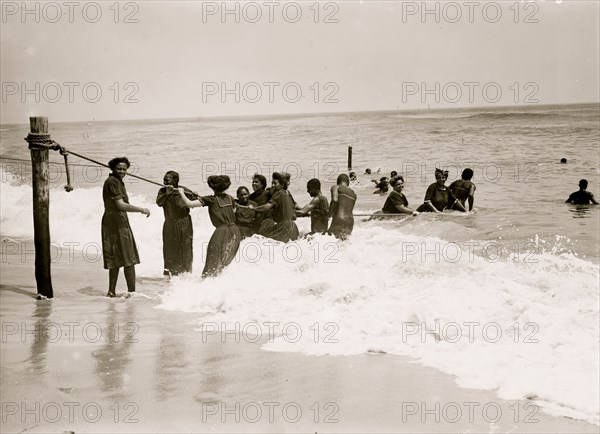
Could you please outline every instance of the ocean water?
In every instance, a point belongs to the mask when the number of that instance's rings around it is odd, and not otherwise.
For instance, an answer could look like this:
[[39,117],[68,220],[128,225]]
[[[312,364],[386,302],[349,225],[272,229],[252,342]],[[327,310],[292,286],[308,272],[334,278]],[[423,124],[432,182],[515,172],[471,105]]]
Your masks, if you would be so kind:
[[[344,243],[324,235],[284,245],[256,237],[243,241],[237,258],[218,278],[201,281],[204,251],[213,229],[205,209],[193,209],[195,262],[193,272],[147,290],[156,300],[157,308],[198,313],[196,328],[200,334],[209,327],[239,328],[248,336],[274,331],[275,336],[264,345],[265,350],[340,355],[380,352],[401,355],[455,375],[460,386],[495,390],[502,399],[532,399],[547,412],[599,423],[599,226],[600,207],[566,205],[564,201],[583,177],[596,197],[600,196],[600,105],[543,106],[235,118],[73,123],[49,124],[52,138],[73,151],[104,162],[115,156],[128,155],[134,173],[160,182],[167,169],[180,172],[181,183],[203,194],[211,193],[204,181],[209,174],[228,174],[232,179],[231,195],[239,185],[250,186],[252,174],[283,170],[293,175],[290,190],[299,204],[307,203],[306,180],[319,177],[326,195],[338,174],[347,171],[347,147],[353,146],[353,169],[358,173],[356,213],[368,214],[382,207],[385,197],[375,194],[371,180],[395,170],[404,175],[406,196],[413,207],[419,206],[438,166],[449,170],[449,182],[460,177],[463,168],[472,167],[476,186],[475,212],[396,218],[378,222],[357,216],[352,238]],[[101,186],[109,171],[70,156],[72,193],[62,190],[66,180],[61,155],[51,152],[51,233],[54,244],[66,251],[70,245],[97,261],[102,211]],[[3,256],[8,257],[7,243],[32,239],[30,162],[25,140],[29,125],[2,125],[0,139]],[[153,204],[158,187],[131,178],[126,183],[132,204],[150,207],[153,216],[129,215],[142,260],[137,269],[139,277],[162,276],[162,210]],[[297,220],[302,233],[309,231],[309,219]],[[367,166],[380,175],[362,175]]]

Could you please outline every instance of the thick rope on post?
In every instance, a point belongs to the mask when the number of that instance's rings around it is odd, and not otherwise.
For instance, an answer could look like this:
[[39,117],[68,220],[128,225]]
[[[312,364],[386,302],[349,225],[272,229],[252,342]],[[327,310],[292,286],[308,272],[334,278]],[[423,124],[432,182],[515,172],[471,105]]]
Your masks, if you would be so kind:
[[67,151],[60,145],[50,138],[50,134],[36,133],[29,133],[25,139],[29,144],[29,149],[46,148],[52,150],[59,150],[60,154],[64,156],[64,160],[67,180],[67,185],[64,187],[67,192],[74,190],[70,183],[70,175],[68,165],[67,155]]
[[52,145],[53,145],[54,141],[50,138],[50,134],[44,133],[29,133],[27,137],[23,139],[29,143],[28,149],[44,148],[53,149]]

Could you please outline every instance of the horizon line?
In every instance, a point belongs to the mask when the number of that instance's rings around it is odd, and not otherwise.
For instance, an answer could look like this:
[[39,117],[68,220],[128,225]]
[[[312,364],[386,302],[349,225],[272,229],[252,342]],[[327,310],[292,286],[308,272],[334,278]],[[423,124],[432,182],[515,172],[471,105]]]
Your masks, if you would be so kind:
[[[231,115],[207,116],[169,117],[171,118],[143,118],[121,119],[93,120],[65,121],[52,122],[55,124],[79,123],[128,122],[165,121],[203,119],[227,119],[275,117],[303,117],[333,115],[361,114],[376,113],[393,113],[443,111],[464,110],[491,109],[489,110],[515,107],[516,108],[547,107],[583,105],[600,105],[600,100],[593,102],[559,103],[539,104],[534,103],[530,104],[489,106],[459,107],[429,108],[397,109],[375,110],[362,110],[331,112],[278,113]],[[0,123],[0,126],[21,125],[28,125],[27,121],[20,123]]]

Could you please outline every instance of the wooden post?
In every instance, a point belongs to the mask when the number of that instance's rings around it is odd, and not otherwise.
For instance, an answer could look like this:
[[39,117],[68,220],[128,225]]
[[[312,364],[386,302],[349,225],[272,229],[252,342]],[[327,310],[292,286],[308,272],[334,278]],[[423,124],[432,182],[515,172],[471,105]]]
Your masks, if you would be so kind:
[[349,172],[352,171],[352,146],[348,146],[348,170]]
[[31,155],[32,167],[33,205],[35,260],[35,274],[37,285],[38,299],[53,298],[53,292],[50,265],[51,265],[49,215],[49,166],[48,153],[52,142],[48,133],[48,119],[44,117],[30,117],[30,135],[24,140],[28,141]]

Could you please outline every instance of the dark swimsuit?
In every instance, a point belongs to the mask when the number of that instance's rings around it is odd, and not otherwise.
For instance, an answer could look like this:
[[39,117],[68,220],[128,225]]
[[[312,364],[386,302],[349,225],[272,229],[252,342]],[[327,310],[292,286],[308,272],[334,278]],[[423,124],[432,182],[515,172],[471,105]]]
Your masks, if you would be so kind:
[[273,204],[273,208],[271,208],[272,220],[263,220],[259,234],[282,242],[286,242],[298,239],[299,234],[298,229],[294,221],[296,217],[293,199],[289,193],[285,190],[278,190],[273,195],[269,201],[269,203]]
[[[165,274],[169,273],[176,275],[185,272],[191,272],[193,259],[193,228],[189,209],[185,204],[181,198],[178,191],[173,191],[169,195],[164,187],[159,190],[156,201],[157,205],[163,207],[165,220],[162,233],[163,241],[163,253]],[[187,190],[185,195],[191,200],[195,200],[197,197]]]
[[127,213],[118,209],[116,203],[117,200],[121,199],[128,204],[129,200],[123,181],[111,173],[106,180],[103,187],[103,200],[105,209],[101,225],[101,232],[103,256],[104,268],[109,269],[132,266],[140,263],[139,256],[131,228],[128,219]]
[[202,275],[204,277],[213,276],[221,272],[223,268],[231,263],[237,252],[240,244],[241,236],[239,228],[235,225],[235,214],[233,209],[235,205],[234,198],[226,194],[220,194],[218,195],[200,197],[201,201],[208,207],[210,219],[213,225],[216,228],[210,239],[207,250],[207,256],[205,266]]
[[329,204],[326,197],[322,196],[317,197],[319,200],[317,205],[310,211],[311,223],[311,234],[318,233],[326,233],[328,226],[328,222]]
[[337,203],[332,203],[332,207],[336,206],[332,217],[332,221],[328,231],[328,233],[342,240],[347,238],[353,231],[354,220],[352,212],[356,201],[356,195],[350,188],[343,186],[338,186],[338,199]]

